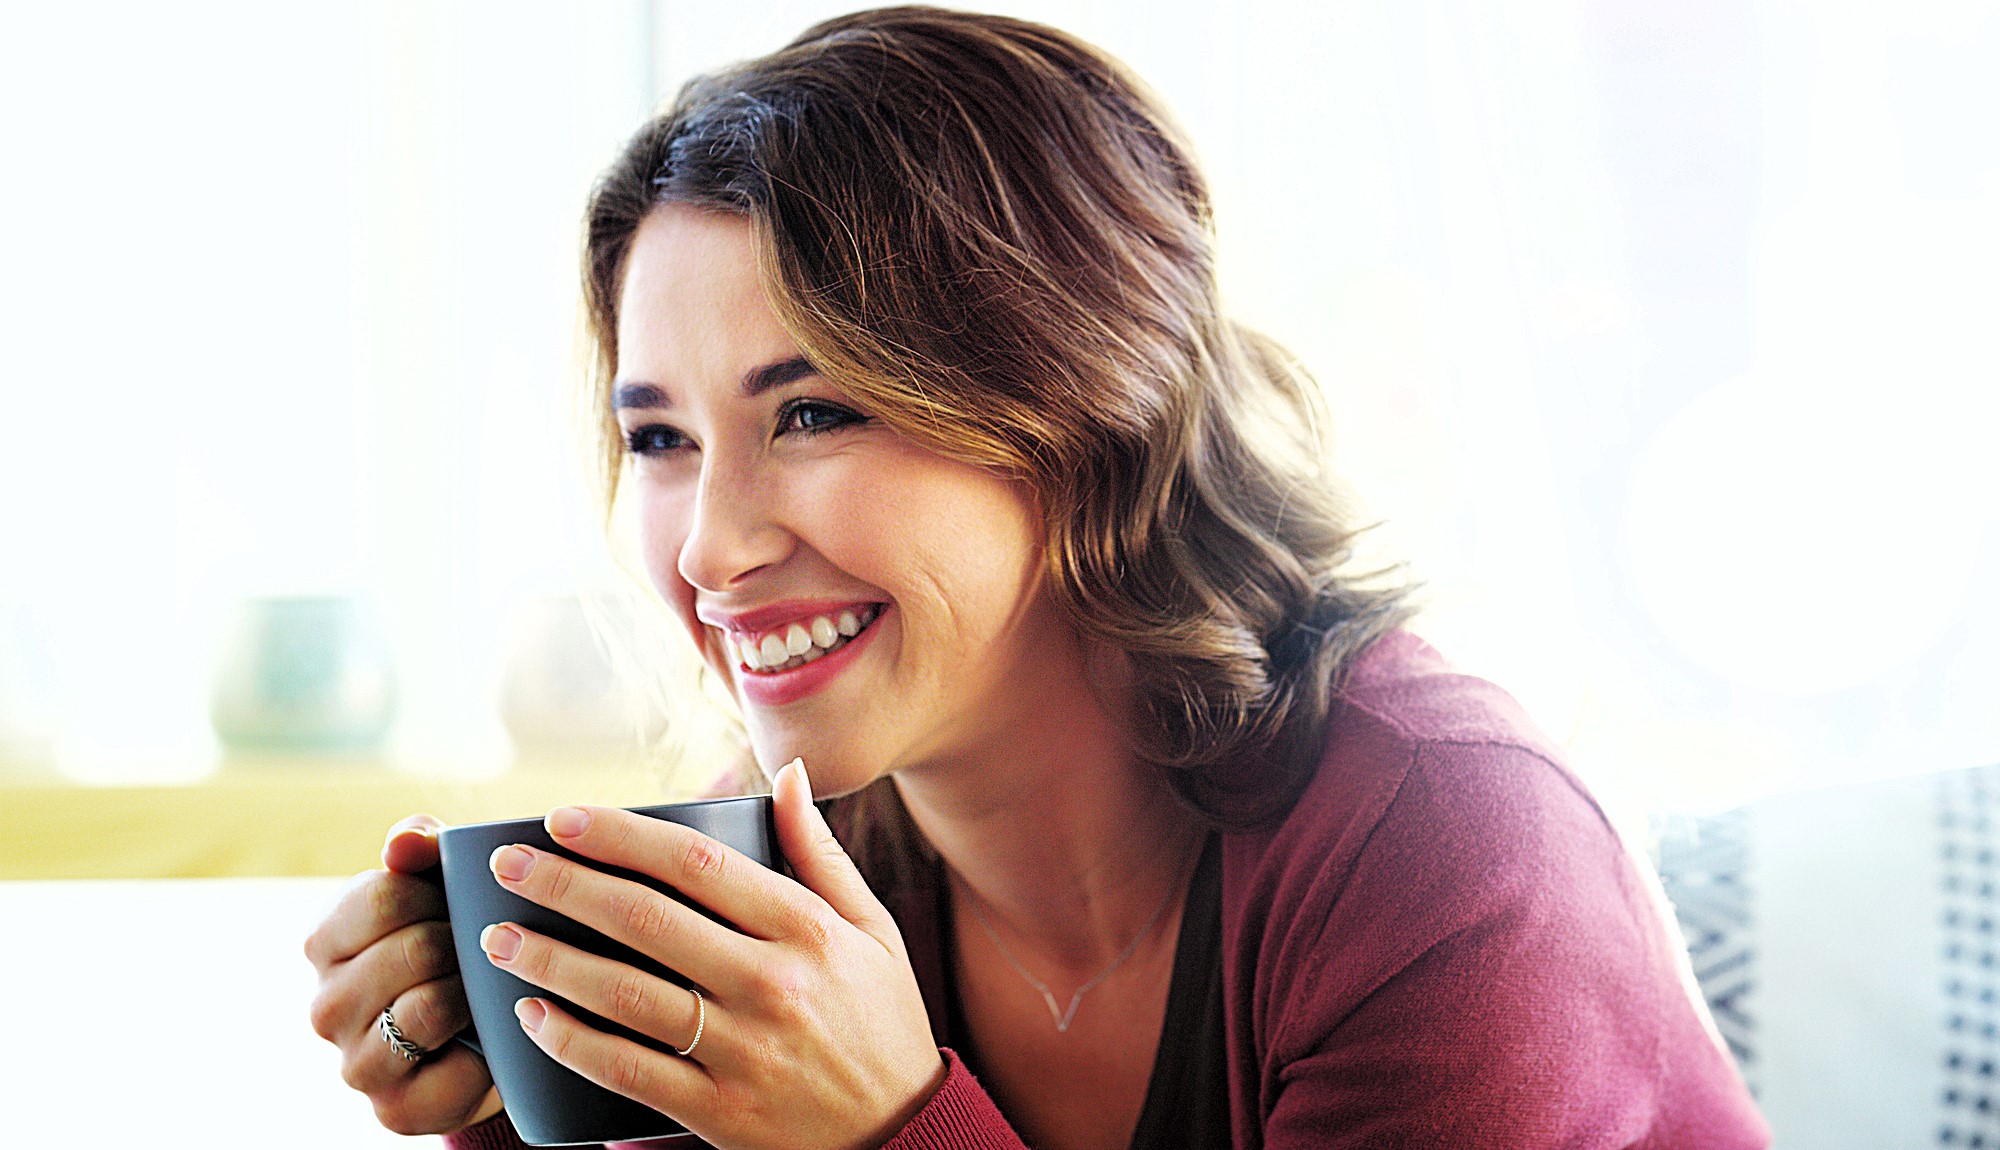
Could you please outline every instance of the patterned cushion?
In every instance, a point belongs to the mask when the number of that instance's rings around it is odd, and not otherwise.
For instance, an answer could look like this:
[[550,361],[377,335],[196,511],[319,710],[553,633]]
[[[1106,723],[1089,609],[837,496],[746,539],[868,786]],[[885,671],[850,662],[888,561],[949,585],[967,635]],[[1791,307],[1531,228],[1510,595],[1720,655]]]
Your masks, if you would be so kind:
[[1779,1150],[1888,1150],[1893,1147],[2000,1148],[2000,901],[2000,766],[1771,797],[1717,816],[1669,821],[1658,844],[1662,883],[1676,910],[1700,985],[1722,1034],[1775,1130]]

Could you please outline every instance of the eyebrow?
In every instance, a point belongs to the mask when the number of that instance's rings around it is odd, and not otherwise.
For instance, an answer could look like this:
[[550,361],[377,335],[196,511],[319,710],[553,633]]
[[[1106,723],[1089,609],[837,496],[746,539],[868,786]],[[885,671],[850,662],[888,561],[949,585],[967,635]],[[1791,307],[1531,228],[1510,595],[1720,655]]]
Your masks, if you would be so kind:
[[817,373],[817,369],[803,357],[795,357],[788,360],[772,363],[755,369],[745,375],[740,386],[741,394],[746,398],[753,398],[765,391]]
[[[738,385],[744,398],[753,398],[766,391],[817,373],[817,369],[802,356],[756,367],[745,374]],[[666,390],[653,383],[637,382],[618,385],[614,390],[612,402],[613,409],[669,408],[673,406]]]

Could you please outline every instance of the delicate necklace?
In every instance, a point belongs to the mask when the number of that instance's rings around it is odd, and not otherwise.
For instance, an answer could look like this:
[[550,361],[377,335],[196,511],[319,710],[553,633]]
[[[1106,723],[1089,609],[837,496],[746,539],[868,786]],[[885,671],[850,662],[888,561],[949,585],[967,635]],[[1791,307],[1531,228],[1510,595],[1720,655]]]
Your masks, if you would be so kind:
[[978,907],[976,895],[966,903],[979,926],[1009,965],[1039,992],[1054,1022],[1058,1033],[1066,1033],[1073,1021],[1085,995],[1129,959],[1170,905],[1179,888],[1177,882],[1169,885],[1167,894],[1132,940],[1112,962],[1074,992],[1066,1009],[1060,1008],[1056,997],[1049,987],[1021,964],[995,933]]

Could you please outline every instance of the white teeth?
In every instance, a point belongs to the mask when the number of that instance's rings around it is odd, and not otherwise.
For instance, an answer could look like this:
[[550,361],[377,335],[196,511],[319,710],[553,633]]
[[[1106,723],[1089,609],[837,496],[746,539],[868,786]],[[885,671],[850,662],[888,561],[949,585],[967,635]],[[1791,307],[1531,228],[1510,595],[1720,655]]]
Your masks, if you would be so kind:
[[745,636],[725,640],[747,670],[777,672],[817,659],[842,645],[875,620],[881,613],[881,607],[869,606],[858,610],[841,610],[836,617],[818,616],[802,623],[792,623],[781,632],[767,633],[760,637]]

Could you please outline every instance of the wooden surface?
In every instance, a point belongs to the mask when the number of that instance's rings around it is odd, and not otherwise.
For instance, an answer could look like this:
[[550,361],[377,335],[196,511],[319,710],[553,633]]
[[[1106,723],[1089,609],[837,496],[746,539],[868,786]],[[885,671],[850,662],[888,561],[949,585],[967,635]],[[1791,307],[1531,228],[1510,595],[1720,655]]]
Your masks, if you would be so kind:
[[377,866],[386,829],[408,814],[429,813],[451,824],[535,816],[562,802],[630,806],[679,801],[695,797],[686,787],[675,791],[644,765],[544,764],[485,781],[422,778],[367,764],[277,763],[226,769],[205,781],[184,785],[92,787],[58,782],[0,784],[0,880],[163,878],[348,875]]

